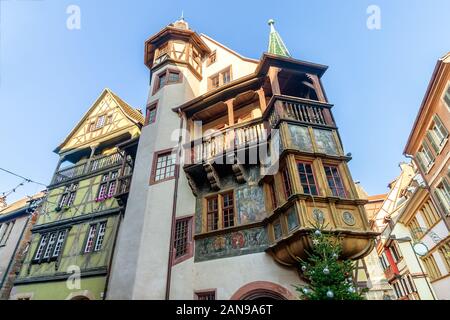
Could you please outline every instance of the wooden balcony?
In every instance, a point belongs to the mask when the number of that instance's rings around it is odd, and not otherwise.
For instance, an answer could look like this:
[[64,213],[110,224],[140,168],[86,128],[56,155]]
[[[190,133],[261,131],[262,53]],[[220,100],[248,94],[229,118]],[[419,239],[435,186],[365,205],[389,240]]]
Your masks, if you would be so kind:
[[313,125],[332,127],[336,127],[330,111],[332,105],[318,101],[288,96],[274,95],[271,99],[266,110],[265,111],[263,116],[264,120],[268,122],[271,128],[276,128],[282,120],[298,122]]
[[124,154],[122,152],[118,152],[108,155],[104,155],[95,157],[82,163],[76,164],[72,166],[58,170],[55,174],[52,180],[51,185],[56,185],[79,177],[106,169],[122,165],[125,160]]
[[229,154],[234,154],[234,152],[240,149],[256,146],[267,141],[267,134],[262,119],[257,119],[252,121],[230,127],[193,141],[184,146],[186,148],[190,148],[190,162],[187,161],[188,164],[197,164],[211,161]]

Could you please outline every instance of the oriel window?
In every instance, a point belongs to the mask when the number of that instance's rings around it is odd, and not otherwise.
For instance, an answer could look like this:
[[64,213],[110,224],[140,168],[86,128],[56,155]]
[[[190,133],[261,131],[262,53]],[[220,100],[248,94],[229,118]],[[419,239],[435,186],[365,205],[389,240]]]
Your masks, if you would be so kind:
[[344,188],[342,180],[338,169],[336,166],[324,166],[326,176],[328,184],[332,192],[333,196],[338,197],[345,198],[346,196],[345,188]]
[[312,164],[307,162],[297,162],[297,166],[299,174],[301,186],[302,186],[303,192],[305,194],[314,195],[318,195],[318,191],[312,166]]

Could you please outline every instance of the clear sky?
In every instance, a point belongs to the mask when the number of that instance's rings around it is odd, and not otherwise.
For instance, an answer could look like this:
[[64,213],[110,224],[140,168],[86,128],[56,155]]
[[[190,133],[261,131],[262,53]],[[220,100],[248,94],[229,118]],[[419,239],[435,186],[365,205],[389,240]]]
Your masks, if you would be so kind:
[[[354,180],[359,180],[370,194],[387,192],[387,183],[399,174],[398,163],[403,160],[402,152],[437,59],[450,50],[449,32],[450,28],[450,0],[345,0],[240,1],[231,0],[223,1],[77,0],[0,0],[1,11],[0,28],[1,43],[0,68],[0,166],[30,178],[48,184],[57,162],[57,155],[51,152],[67,135],[105,87],[109,87],[132,106],[141,108],[145,105],[148,88],[148,71],[143,62],[144,40],[178,18],[183,10],[186,19],[194,30],[208,35],[246,56],[258,59],[267,48],[269,31],[267,20],[274,17],[279,32],[293,57],[331,66],[322,79],[329,99],[335,106],[333,110],[344,144],[345,151],[353,154],[350,166]],[[70,30],[65,26],[68,15],[65,11],[69,5],[78,5],[81,10],[81,30]],[[381,11],[381,30],[369,30],[366,25],[368,5],[378,5]],[[10,189],[19,183],[19,179],[0,172],[0,193]],[[39,191],[41,187],[31,184],[19,189],[8,201]]]

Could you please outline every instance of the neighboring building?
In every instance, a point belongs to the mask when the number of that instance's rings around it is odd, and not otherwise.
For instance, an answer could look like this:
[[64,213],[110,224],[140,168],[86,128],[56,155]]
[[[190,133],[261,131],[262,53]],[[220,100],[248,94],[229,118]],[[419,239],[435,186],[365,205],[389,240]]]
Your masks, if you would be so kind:
[[145,63],[151,71],[151,77],[146,119],[146,126],[142,129],[129,201],[119,234],[107,299],[253,299],[260,298],[297,299],[293,285],[303,283],[298,274],[299,259],[307,257],[306,251],[313,245],[308,234],[312,229],[312,221],[324,222],[343,237],[343,258],[360,259],[373,250],[375,233],[370,231],[364,207],[367,201],[359,198],[347,164],[351,159],[343,150],[342,142],[320,79],[326,70],[326,66],[293,59],[270,21],[271,28],[269,50],[258,60],[246,58],[205,35],[200,35],[190,29],[182,18],[149,38],[145,44]]
[[38,220],[32,230],[31,244],[11,294],[11,299],[103,299],[107,288],[107,281],[117,234],[130,185],[134,159],[141,127],[144,120],[140,112],[131,107],[108,89],[105,89],[72,131],[55,151],[61,156],[54,175],[48,189],[48,196]]
[[414,191],[417,184],[418,176],[413,165],[405,163],[400,163],[401,173],[398,178],[393,181],[389,184],[390,191],[385,198],[380,209],[373,217],[371,223],[374,230],[382,233],[377,239],[377,245],[376,249],[386,278],[395,291],[395,295],[397,299],[406,300],[427,300],[436,298],[434,292],[430,284],[430,280],[424,268],[424,264],[420,260],[414,249],[410,230],[404,222],[404,217],[408,215],[408,211],[411,207],[412,201],[409,197],[410,193]]
[[[366,295],[367,300],[390,300],[395,298],[393,289],[389,284],[386,278],[378,256],[376,248],[375,248],[365,257],[357,261],[355,272],[355,282],[358,288],[367,290]],[[365,207],[369,221],[372,222],[375,215],[381,208],[384,201],[387,195],[386,194],[373,196],[369,196],[363,188],[360,183],[355,183],[356,188],[360,196],[360,198],[369,200]]]
[[19,200],[6,207],[0,211],[0,300],[8,300],[15,279],[20,269],[23,259],[28,247],[31,236],[31,229],[37,219],[45,193],[41,192],[31,197],[27,197]]
[[450,300],[450,165],[450,145],[449,141],[450,123],[450,52],[436,62],[436,66],[404,151],[405,155],[412,157],[424,180],[424,185],[419,187],[414,194],[409,213],[403,217],[403,221],[410,226],[414,241],[425,243],[427,253],[422,257],[438,299]]

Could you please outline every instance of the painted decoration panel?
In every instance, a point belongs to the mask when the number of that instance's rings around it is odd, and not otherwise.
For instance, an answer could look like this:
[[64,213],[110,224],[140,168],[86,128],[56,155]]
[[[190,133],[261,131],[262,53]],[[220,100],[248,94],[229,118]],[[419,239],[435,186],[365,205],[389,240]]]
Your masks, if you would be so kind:
[[236,189],[236,203],[238,215],[238,224],[242,225],[259,221],[263,220],[266,216],[265,206],[264,201],[264,196],[262,188],[258,186],[250,186],[246,185]]
[[291,145],[292,147],[301,151],[312,152],[313,148],[311,139],[308,128],[306,127],[294,125],[289,124],[291,125],[287,126],[289,127],[289,131],[291,136]]
[[318,152],[327,154],[332,155],[338,155],[338,150],[335,139],[334,140],[333,132],[329,130],[317,129],[313,129],[313,130],[317,147],[318,148]]
[[209,260],[228,257],[261,252],[267,248],[268,244],[267,231],[261,227],[259,228],[254,228],[206,238],[198,240],[196,240],[195,249],[195,262],[199,262]]

